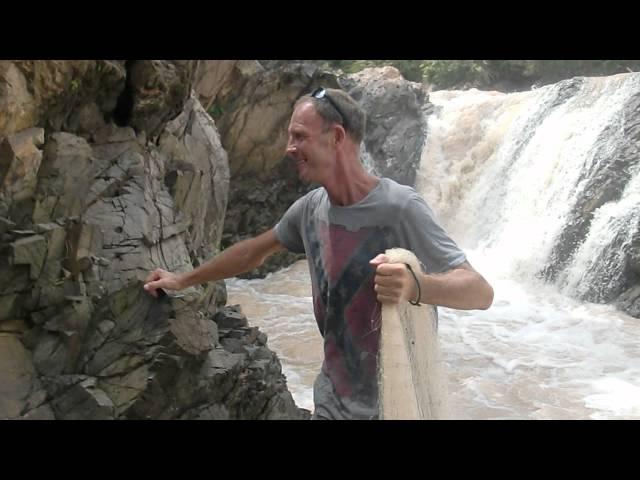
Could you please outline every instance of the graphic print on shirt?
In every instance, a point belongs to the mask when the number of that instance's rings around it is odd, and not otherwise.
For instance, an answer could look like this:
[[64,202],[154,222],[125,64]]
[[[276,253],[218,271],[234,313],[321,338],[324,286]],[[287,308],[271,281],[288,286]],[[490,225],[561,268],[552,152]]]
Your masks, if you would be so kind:
[[369,398],[373,402],[377,401],[377,359],[381,311],[375,295],[374,286],[375,269],[368,261],[389,248],[390,227],[366,227],[352,232],[339,225],[330,225],[319,221],[318,228],[309,232],[308,254],[313,261],[313,303],[319,329],[324,338],[326,373],[330,377],[337,395],[341,397],[356,395],[360,398]]

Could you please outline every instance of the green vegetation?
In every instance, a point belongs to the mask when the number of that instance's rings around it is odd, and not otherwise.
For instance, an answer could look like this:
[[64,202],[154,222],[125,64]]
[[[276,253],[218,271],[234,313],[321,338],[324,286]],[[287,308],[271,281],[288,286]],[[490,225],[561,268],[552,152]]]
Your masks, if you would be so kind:
[[223,114],[224,112],[224,108],[214,103],[208,110],[207,112],[214,120],[218,120]]
[[389,65],[396,67],[407,80],[427,83],[438,89],[463,88],[475,87],[484,88],[502,84],[509,88],[527,88],[536,83],[546,84],[577,76],[601,76],[640,70],[640,60],[325,60],[320,62],[323,66],[341,70],[346,73],[355,73],[365,68]]

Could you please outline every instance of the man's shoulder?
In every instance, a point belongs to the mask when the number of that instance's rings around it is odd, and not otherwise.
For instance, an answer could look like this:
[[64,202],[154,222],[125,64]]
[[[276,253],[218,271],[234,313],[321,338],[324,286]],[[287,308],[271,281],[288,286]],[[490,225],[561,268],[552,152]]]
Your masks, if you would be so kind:
[[403,205],[411,199],[419,195],[413,187],[399,183],[392,179],[387,177],[381,177],[382,187],[381,192],[387,199],[389,201],[395,204]]
[[316,204],[322,201],[325,196],[325,191],[324,187],[318,187],[311,190],[301,197],[300,197],[299,201],[306,203],[311,203]]

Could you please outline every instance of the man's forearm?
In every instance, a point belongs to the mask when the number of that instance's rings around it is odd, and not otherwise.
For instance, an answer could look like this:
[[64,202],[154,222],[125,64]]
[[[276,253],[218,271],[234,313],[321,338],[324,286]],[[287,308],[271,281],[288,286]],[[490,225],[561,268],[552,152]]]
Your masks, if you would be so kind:
[[205,263],[192,271],[179,274],[179,281],[182,288],[211,281],[215,281],[236,276],[249,271],[260,266],[269,255],[283,248],[271,230],[254,238],[240,241]]
[[179,273],[179,278],[182,288],[186,288],[194,285],[223,279],[236,276],[252,269],[253,267],[250,262],[250,251],[247,244],[250,240],[245,240],[240,242],[225,250],[205,263],[189,272]]
[[420,275],[421,289],[421,302],[429,304],[464,310],[479,309],[488,309],[493,300],[493,289],[479,273],[467,269],[457,268],[442,274],[424,274]]

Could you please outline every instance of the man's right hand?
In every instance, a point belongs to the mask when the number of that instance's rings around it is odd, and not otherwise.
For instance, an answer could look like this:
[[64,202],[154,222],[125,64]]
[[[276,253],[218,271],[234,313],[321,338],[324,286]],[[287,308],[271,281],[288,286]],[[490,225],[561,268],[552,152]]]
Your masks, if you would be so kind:
[[156,298],[158,298],[158,294],[157,289],[159,288],[171,290],[181,290],[183,287],[179,279],[179,275],[160,269],[156,269],[149,275],[145,281],[144,289],[149,293]]

